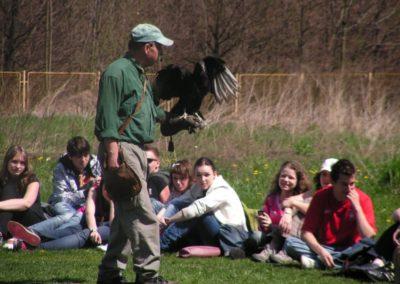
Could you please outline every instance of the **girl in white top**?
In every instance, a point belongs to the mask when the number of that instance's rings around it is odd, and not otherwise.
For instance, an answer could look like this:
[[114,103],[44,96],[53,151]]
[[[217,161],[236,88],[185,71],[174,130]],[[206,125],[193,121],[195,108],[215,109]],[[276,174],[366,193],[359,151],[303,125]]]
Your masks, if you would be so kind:
[[247,231],[244,211],[240,200],[234,189],[225,181],[221,175],[218,175],[213,162],[209,158],[203,157],[196,161],[194,168],[196,186],[191,190],[202,191],[203,196],[194,201],[191,205],[181,210],[170,218],[165,218],[165,225],[170,225],[161,236],[161,249],[166,250],[170,249],[171,245],[177,241],[182,237],[189,232],[195,222],[188,222],[177,224],[182,221],[193,220],[196,218],[200,219],[201,223],[204,227],[205,231],[213,238],[217,238],[219,231],[221,225],[229,225]]

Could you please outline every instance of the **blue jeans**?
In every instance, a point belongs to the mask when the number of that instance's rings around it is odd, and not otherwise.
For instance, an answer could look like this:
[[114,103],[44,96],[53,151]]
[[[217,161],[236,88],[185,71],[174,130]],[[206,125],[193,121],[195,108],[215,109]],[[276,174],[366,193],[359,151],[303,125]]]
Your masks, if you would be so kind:
[[166,207],[166,205],[160,201],[154,198],[150,198],[152,208],[154,213],[157,214],[158,214],[160,210]]
[[[317,254],[313,251],[310,248],[303,240],[296,237],[288,237],[285,242],[283,248],[286,252],[288,256],[292,257],[293,259],[300,260],[301,256],[303,255],[316,261],[317,267],[319,268],[323,268],[324,264]],[[332,256],[334,260],[336,268],[341,268],[344,262],[340,259],[341,255],[345,248],[341,247],[342,248],[336,248],[331,246],[323,245],[321,246],[328,251]]]
[[171,224],[160,236],[160,247],[162,251],[167,251],[176,250],[178,245],[179,241],[185,236],[198,224],[202,224],[202,232],[201,237],[204,242],[216,244],[217,243],[217,239],[221,225],[212,213],[209,213],[197,218],[186,221]]
[[58,202],[53,206],[56,216],[50,218],[44,221],[35,224],[29,227],[29,228],[41,237],[45,237],[51,239],[56,239],[65,236],[64,229],[69,227],[81,228],[80,224],[83,216],[83,212],[77,211],[74,207],[69,204],[65,202]]
[[166,211],[164,214],[165,217],[171,217],[181,210],[182,209],[190,205],[191,203],[191,201],[187,200],[183,200],[179,198],[178,198],[171,200],[167,207],[166,206]]
[[[95,245],[90,242],[90,230],[86,228],[86,229],[75,231],[72,227],[64,229],[65,237],[64,237],[46,242],[40,244],[39,248],[43,249],[52,250],[74,249],[78,249],[86,246],[90,246],[90,244]],[[104,224],[97,228],[102,240],[102,244],[108,243],[110,228],[108,224]]]

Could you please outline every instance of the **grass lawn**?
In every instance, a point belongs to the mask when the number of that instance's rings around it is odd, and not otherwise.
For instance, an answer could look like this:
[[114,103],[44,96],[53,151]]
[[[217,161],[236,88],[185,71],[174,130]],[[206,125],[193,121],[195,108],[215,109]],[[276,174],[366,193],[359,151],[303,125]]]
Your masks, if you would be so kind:
[[[264,283],[344,283],[360,283],[358,279],[344,278],[331,271],[303,270],[298,264],[283,266],[283,265],[255,263],[250,260],[231,260],[223,257],[207,258],[195,258],[187,259],[179,258],[174,255],[163,255],[161,273],[165,278],[183,283]],[[0,253],[0,283],[96,283],[97,267],[104,252],[93,249],[87,249],[64,251],[46,251],[40,250],[25,252],[10,252],[3,249]],[[125,275],[128,280],[134,282],[134,277],[130,263]]]
[[[173,155],[166,152],[167,138],[160,138],[156,144],[162,151],[162,166],[166,167],[177,159],[187,158],[192,161],[203,155],[208,156],[216,162],[219,171],[238,193],[240,197],[249,207],[259,208],[269,190],[272,179],[282,162],[289,159],[296,159],[303,163],[311,178],[318,170],[322,160],[329,157],[348,158],[354,162],[358,170],[357,185],[371,196],[374,203],[378,235],[391,224],[390,216],[394,209],[399,207],[400,177],[400,137],[396,135],[386,139],[372,139],[346,131],[328,133],[316,126],[300,133],[293,133],[282,127],[257,128],[257,131],[229,124],[212,125],[209,129],[196,134],[181,133],[174,138],[176,151]],[[247,259],[235,261],[221,257],[202,259],[182,259],[169,254],[162,256],[161,273],[165,278],[186,283],[359,283],[358,280],[341,277],[330,271],[302,270],[299,265],[286,266],[256,263]],[[52,171],[59,157],[65,150],[66,141],[73,136],[80,135],[87,137],[93,147],[93,153],[97,151],[97,143],[93,133],[93,118],[71,117],[59,118],[14,117],[0,119],[0,153],[2,157],[9,144],[22,144],[31,154],[31,161],[41,182],[41,198],[46,201],[51,191],[51,183]],[[97,271],[103,252],[93,249],[87,249],[64,251],[49,251],[37,250],[26,252],[11,252],[0,248],[0,283],[95,283]],[[134,281],[131,262],[125,274],[127,280]]]

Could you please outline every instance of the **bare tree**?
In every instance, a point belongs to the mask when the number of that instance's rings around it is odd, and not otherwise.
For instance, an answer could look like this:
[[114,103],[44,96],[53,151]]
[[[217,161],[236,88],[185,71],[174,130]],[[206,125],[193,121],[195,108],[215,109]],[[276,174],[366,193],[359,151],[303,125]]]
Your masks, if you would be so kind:
[[[46,2],[42,1],[7,0],[6,0],[0,1],[1,23],[1,34],[3,39],[2,44],[2,66],[3,70],[13,70],[23,65],[23,58],[17,58],[16,55],[19,50],[41,23],[44,17],[45,13],[44,7]],[[31,13],[31,17],[27,18],[25,13]]]

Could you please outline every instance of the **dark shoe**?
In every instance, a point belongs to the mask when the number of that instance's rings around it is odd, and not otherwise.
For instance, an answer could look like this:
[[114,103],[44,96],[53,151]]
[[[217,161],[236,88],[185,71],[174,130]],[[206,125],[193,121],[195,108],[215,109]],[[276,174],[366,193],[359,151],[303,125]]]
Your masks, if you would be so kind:
[[232,248],[229,252],[229,257],[234,260],[237,259],[241,259],[246,258],[246,256],[245,251],[241,248]]
[[384,266],[382,265],[378,265],[374,263],[366,263],[368,264],[358,265],[352,265],[348,268],[350,269],[353,270],[358,270],[362,271],[373,270],[379,269],[379,268]]
[[376,269],[368,270],[364,271],[364,274],[371,280],[375,282],[385,281],[386,282],[393,282],[395,277],[393,270],[390,269],[390,267],[386,266],[382,267],[380,267]]
[[121,276],[117,276],[117,277],[111,279],[103,280],[99,279],[97,280],[97,284],[115,284],[113,283],[120,284],[125,283],[124,280],[125,279]]
[[34,247],[40,246],[39,245],[41,241],[40,237],[32,231],[27,228],[21,224],[15,221],[9,221],[7,225],[8,231],[12,234],[14,238],[21,240],[30,245]]
[[13,246],[13,251],[22,251],[20,250],[24,251],[29,249],[29,245],[27,245],[24,241],[17,239],[15,239]]
[[143,281],[138,280],[138,278],[136,279],[135,284],[179,284],[179,282],[169,281],[160,276],[147,280]]

